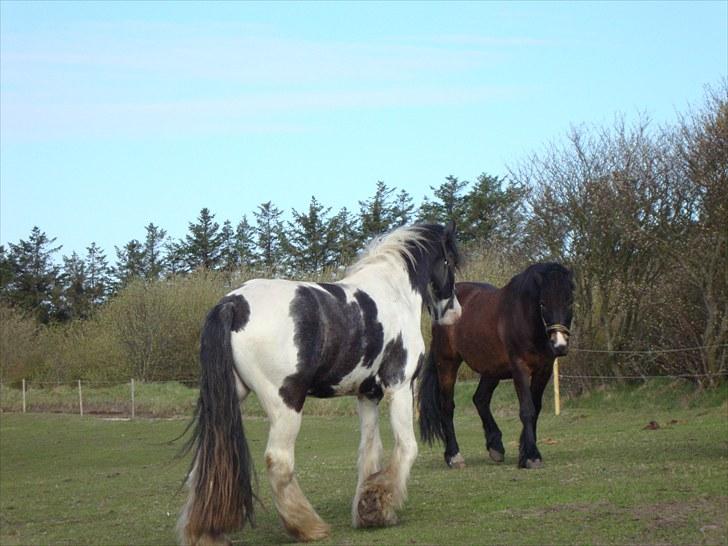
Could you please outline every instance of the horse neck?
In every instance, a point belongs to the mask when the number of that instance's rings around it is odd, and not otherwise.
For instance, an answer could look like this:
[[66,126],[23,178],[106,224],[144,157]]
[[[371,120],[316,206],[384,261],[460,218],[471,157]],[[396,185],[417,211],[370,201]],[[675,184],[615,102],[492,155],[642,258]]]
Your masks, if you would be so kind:
[[401,312],[407,312],[415,314],[419,323],[423,302],[422,295],[416,290],[412,288],[407,271],[403,267],[399,268],[392,267],[391,264],[383,263],[369,265],[346,276],[341,282],[348,285],[356,286],[371,295],[379,305],[385,304],[390,307],[401,307]]

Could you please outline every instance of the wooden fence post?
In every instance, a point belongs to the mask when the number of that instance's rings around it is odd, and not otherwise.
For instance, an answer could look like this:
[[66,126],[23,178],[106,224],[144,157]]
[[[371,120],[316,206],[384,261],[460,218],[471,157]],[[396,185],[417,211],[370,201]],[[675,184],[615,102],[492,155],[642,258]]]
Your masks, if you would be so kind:
[[133,377],[131,380],[131,419],[135,419],[135,383]]
[[553,376],[554,398],[554,403],[555,415],[560,415],[560,396],[559,373],[559,365],[557,357],[553,364]]
[[26,380],[22,378],[22,412],[26,414]]
[[80,414],[82,417],[84,413],[83,410],[83,405],[82,390],[81,381],[79,378],[78,383],[79,402],[79,406]]

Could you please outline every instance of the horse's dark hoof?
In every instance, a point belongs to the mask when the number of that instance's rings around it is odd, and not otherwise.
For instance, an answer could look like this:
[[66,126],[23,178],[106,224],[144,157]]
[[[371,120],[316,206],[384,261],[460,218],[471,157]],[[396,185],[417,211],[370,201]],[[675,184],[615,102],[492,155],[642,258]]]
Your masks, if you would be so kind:
[[541,459],[527,459],[525,468],[530,469],[535,469],[542,468],[543,464]]
[[501,452],[493,448],[489,448],[488,451],[490,457],[494,462],[498,463],[502,463],[504,460],[504,452]]
[[446,460],[448,467],[455,469],[462,469],[466,467],[465,461],[462,455],[458,452],[457,454],[450,458]]

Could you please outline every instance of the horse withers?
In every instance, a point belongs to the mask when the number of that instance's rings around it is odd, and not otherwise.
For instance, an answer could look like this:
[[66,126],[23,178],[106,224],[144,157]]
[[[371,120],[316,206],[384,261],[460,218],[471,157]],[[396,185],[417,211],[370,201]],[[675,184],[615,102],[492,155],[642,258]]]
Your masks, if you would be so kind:
[[[396,523],[395,510],[404,502],[409,472],[418,451],[413,424],[413,383],[423,364],[425,347],[420,328],[422,307],[426,305],[436,323],[451,324],[460,316],[460,306],[454,292],[454,271],[459,261],[453,223],[446,227],[431,224],[399,228],[373,242],[340,283],[322,283],[253,279],[226,296],[208,314],[201,337],[201,378],[191,446],[195,453],[187,480],[189,495],[178,522],[181,543],[188,545],[228,544],[225,534],[243,527],[246,521],[253,522],[254,494],[250,483],[253,472],[239,404],[253,390],[269,418],[270,429],[264,457],[276,509],[287,532],[300,542],[320,539],[329,535],[329,526],[320,518],[299,487],[294,470],[294,446],[301,424],[305,397],[357,396],[361,433],[358,458],[358,479],[352,507],[352,522],[355,527],[385,526]],[[390,412],[394,439],[393,453],[387,466],[383,466],[377,407],[386,392],[391,394]]]
[[456,283],[456,293],[462,307],[462,317],[453,325],[433,325],[430,353],[422,375],[419,393],[420,425],[421,438],[430,443],[439,438],[445,445],[445,460],[448,466],[459,468],[465,465],[456,438],[453,423],[454,404],[453,395],[459,366],[464,361],[481,376],[473,400],[482,421],[489,456],[496,462],[503,462],[505,453],[501,432],[490,410],[491,396],[501,380],[512,378],[520,406],[519,414],[523,426],[520,438],[518,466],[522,468],[536,468],[542,465],[542,458],[537,446],[537,421],[542,405],[543,392],[551,376],[554,359],[567,354],[571,321],[574,285],[572,271],[557,263],[534,264],[514,277],[500,290],[486,283],[464,282]]

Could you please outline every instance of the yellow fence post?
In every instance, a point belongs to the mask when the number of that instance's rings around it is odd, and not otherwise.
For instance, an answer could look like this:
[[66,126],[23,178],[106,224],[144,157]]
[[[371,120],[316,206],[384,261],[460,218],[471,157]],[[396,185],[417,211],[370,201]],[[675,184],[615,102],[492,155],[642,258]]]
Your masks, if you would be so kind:
[[559,367],[558,358],[555,358],[553,365],[553,375],[554,397],[554,403],[555,415],[560,415],[560,397],[559,374]]

